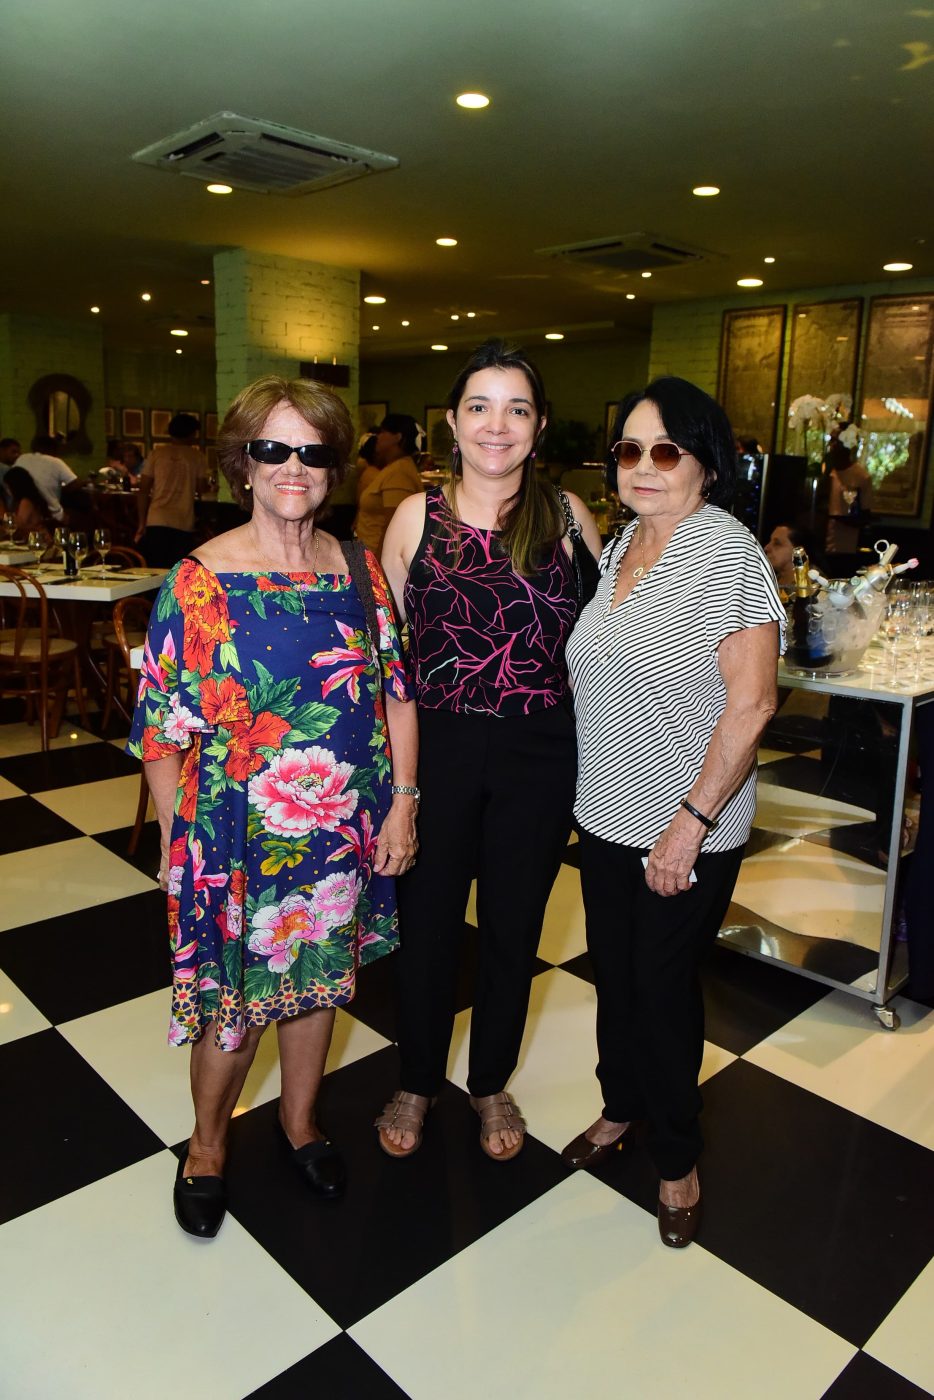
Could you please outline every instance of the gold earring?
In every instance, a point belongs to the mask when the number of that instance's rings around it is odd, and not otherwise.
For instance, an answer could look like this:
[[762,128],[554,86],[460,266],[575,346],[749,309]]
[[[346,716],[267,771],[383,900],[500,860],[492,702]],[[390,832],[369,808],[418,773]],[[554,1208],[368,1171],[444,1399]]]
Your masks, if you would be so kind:
[[249,481],[244,484],[244,491],[248,491],[252,490],[252,485]]

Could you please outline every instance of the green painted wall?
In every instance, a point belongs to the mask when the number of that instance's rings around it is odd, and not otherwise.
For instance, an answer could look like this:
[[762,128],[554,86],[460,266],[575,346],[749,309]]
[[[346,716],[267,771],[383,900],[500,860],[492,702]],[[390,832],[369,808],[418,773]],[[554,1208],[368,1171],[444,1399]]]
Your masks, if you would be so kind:
[[[129,407],[166,409],[174,412],[183,409],[191,409],[203,414],[215,411],[216,396],[215,363],[212,356],[176,355],[172,353],[104,350],[104,362],[106,405],[119,409]],[[115,436],[122,436],[119,419],[115,425]]]
[[95,466],[105,450],[103,412],[105,404],[102,337],[100,324],[37,316],[0,314],[0,435],[18,438],[26,450],[37,429],[35,417],[28,403],[29,390],[38,380],[52,373],[71,375],[85,385],[92,397],[86,427],[93,449],[90,455],[70,456],[69,464],[80,476]]

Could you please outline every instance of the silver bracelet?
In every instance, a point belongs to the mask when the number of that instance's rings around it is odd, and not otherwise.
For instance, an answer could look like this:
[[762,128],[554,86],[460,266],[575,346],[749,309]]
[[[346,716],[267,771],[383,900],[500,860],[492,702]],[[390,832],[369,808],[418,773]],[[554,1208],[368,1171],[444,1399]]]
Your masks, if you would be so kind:
[[416,786],[391,784],[391,794],[409,795],[413,797],[416,802],[420,802],[421,798],[420,789]]

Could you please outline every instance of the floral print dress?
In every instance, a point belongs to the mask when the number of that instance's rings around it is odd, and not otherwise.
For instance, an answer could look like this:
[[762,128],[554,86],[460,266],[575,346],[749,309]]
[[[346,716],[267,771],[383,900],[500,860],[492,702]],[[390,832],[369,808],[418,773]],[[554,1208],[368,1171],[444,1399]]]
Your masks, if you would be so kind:
[[357,968],[395,949],[398,941],[394,880],[372,873],[378,831],[390,805],[391,763],[382,689],[405,701],[409,691],[384,577],[373,555],[366,554],[380,628],[379,657],[370,645],[362,601],[348,575],[303,573],[220,573],[188,557],[167,574],[151,616],[128,752],[147,762],[184,751],[172,830],[167,913],[174,973],[170,1043],[194,1042],[213,1021],[220,1048],[235,1050],[246,1029],[312,1008],[342,1005],[354,997]]

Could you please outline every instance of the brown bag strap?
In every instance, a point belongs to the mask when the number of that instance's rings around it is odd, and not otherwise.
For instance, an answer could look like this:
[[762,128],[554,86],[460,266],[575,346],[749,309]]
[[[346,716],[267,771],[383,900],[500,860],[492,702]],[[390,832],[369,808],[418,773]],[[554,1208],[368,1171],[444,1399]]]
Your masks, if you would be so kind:
[[344,540],[339,543],[353,583],[363,604],[369,636],[375,657],[378,659],[380,651],[380,633],[372,582],[366,560],[366,550],[364,544],[357,540]]

